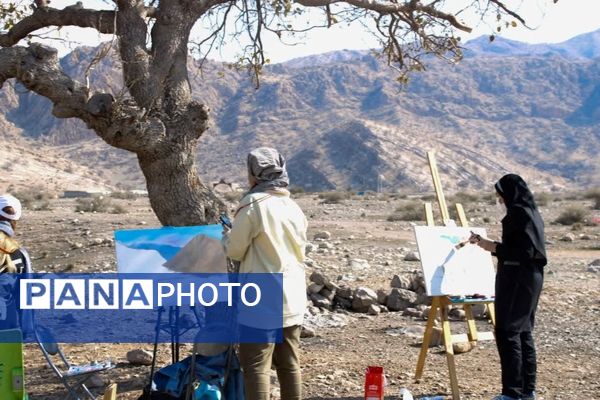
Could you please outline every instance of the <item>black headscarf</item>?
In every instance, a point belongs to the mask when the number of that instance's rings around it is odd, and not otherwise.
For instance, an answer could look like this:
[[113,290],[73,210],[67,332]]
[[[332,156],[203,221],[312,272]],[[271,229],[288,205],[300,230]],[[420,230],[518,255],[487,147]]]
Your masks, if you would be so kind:
[[525,224],[525,231],[537,251],[539,256],[546,260],[544,229],[544,224],[541,216],[539,212],[532,193],[529,189],[525,181],[519,176],[515,174],[507,174],[500,179],[495,185],[496,191],[503,199],[507,209],[507,216],[515,214],[524,214],[515,212],[517,208],[522,209],[531,222]]

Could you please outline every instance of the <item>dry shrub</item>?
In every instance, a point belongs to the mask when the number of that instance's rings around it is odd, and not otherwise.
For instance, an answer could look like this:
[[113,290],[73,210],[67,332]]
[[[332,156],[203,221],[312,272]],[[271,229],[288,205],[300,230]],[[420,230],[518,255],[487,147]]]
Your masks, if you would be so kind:
[[548,205],[551,200],[551,196],[549,193],[545,192],[541,192],[541,193],[535,195],[535,201],[538,206],[544,207]]
[[600,209],[600,188],[595,188],[597,189],[592,189],[588,191],[584,194],[584,199],[588,199],[593,201],[592,207],[597,210]]
[[118,191],[116,192],[112,192],[109,196],[115,199],[132,200],[136,199],[138,196],[135,194],[129,191]]
[[339,204],[344,202],[342,201],[349,199],[350,197],[350,192],[334,191],[332,192],[327,192],[319,194],[319,199],[321,199],[323,204]]
[[232,203],[236,203],[240,201],[242,199],[243,193],[239,191],[231,191],[223,194],[223,198],[228,202]]
[[392,222],[399,221],[421,221],[425,220],[424,209],[422,203],[416,202],[411,202],[398,206],[393,214],[387,217],[387,220]]
[[583,223],[587,216],[587,210],[581,207],[577,206],[572,206],[565,209],[559,216],[555,221],[557,223],[563,225],[572,225],[578,223]]
[[49,200],[54,196],[50,192],[43,188],[39,187],[33,187],[35,188],[26,189],[18,191],[11,193],[18,199],[19,199],[23,207],[32,210],[50,210],[50,205]]
[[78,198],[76,201],[76,212],[86,212],[107,213],[112,212],[115,208],[110,197],[100,196],[95,196],[91,198]]

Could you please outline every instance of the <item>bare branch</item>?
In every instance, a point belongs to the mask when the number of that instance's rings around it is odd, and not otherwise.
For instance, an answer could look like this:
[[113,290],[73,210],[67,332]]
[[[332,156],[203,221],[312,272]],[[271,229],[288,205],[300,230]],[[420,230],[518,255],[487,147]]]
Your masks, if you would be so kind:
[[502,1],[498,0],[490,0],[488,1],[496,5],[505,12],[509,15],[518,20],[524,25],[526,25],[526,23],[524,19],[519,15],[515,12],[509,9]]
[[69,26],[75,26],[85,28],[93,28],[102,33],[108,34],[115,33],[115,11],[105,10],[96,10],[81,8],[75,6],[71,6],[61,10],[50,8],[38,8],[29,16],[24,18],[5,34],[0,34],[0,46],[5,47],[13,46],[33,32],[40,29],[54,26],[58,27]]

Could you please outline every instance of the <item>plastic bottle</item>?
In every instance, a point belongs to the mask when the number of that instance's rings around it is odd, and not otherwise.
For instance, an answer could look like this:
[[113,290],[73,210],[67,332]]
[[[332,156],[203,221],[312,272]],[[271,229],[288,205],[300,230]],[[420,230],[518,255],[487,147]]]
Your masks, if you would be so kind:
[[414,400],[414,398],[410,392],[407,388],[402,388],[400,391],[400,395],[402,399],[403,400]]

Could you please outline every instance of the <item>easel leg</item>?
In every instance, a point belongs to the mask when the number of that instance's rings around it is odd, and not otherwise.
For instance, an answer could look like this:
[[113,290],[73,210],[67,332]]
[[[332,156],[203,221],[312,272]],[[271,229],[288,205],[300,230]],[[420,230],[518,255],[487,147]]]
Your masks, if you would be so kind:
[[422,376],[423,371],[428,350],[433,330],[434,323],[437,316],[437,312],[439,307],[439,298],[435,297],[432,300],[432,304],[428,315],[428,319],[424,336],[422,345],[419,356],[416,370],[415,375],[415,380],[419,380]]
[[452,336],[450,328],[450,323],[448,317],[448,311],[446,306],[441,306],[443,338],[445,347],[450,380],[451,381],[452,397],[453,400],[460,400],[460,396],[453,351]]
[[488,316],[494,328],[495,328],[496,324],[495,311],[495,304],[492,302],[486,304],[488,313]]
[[470,304],[465,304],[463,307],[466,316],[468,329],[468,337],[471,344],[475,344],[475,343],[478,339],[477,330],[472,309],[472,305]]

